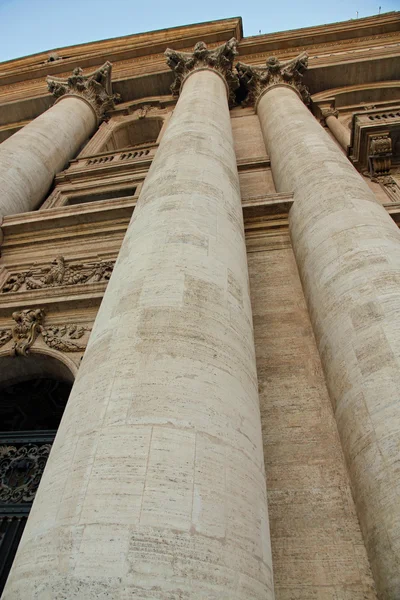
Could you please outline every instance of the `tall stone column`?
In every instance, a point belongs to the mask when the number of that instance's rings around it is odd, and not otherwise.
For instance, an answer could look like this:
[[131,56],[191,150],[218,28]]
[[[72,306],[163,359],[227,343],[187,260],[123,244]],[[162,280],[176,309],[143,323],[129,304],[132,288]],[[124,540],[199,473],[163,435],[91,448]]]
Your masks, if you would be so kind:
[[339,112],[331,106],[327,108],[322,108],[321,113],[323,117],[328,128],[338,142],[346,152],[351,141],[350,138],[350,131],[340,122],[338,118]]
[[238,64],[239,71],[250,92],[250,101],[254,101],[270,158],[276,188],[280,192],[294,192],[294,203],[290,213],[290,227],[293,246],[319,349],[349,471],[358,514],[380,599],[400,598],[400,478],[399,474],[400,438],[400,237],[398,229],[364,181],[338,147],[305,106],[308,94],[302,83],[302,72],[307,66],[307,57],[302,55],[296,59],[283,63],[271,58],[263,69]]
[[201,42],[190,55],[167,50],[168,62],[178,76],[173,90],[182,92],[148,174],[93,329],[2,600],[81,598],[166,598],[261,600],[273,599],[272,572],[258,394],[242,211],[227,96],[238,81],[231,71],[237,43],[233,40],[210,52]]
[[82,69],[78,68],[66,80],[48,77],[48,87],[57,99],[53,106],[9,138],[0,144],[0,217],[35,210],[44,198],[50,187],[55,175],[64,168],[68,161],[76,155],[82,145],[95,131],[106,110],[112,107],[114,97],[111,92],[111,63],[105,63],[101,68],[88,75],[83,75]]

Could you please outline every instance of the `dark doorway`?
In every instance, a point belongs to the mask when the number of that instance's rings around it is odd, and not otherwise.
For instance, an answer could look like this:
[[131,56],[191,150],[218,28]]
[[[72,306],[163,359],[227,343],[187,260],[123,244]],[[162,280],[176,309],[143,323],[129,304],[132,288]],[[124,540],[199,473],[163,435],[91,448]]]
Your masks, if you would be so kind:
[[4,587],[13,561],[45,466],[65,407],[72,387],[72,378],[63,365],[58,368],[53,358],[46,357],[22,359],[6,357],[0,360],[2,375],[0,383],[0,596]]

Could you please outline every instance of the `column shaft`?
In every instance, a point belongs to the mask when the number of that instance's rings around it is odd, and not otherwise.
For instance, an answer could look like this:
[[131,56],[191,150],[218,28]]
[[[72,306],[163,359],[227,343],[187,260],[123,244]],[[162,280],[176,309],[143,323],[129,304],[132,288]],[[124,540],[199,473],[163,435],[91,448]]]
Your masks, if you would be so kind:
[[329,115],[324,119],[329,129],[332,133],[336,139],[345,151],[347,151],[347,149],[350,144],[350,131],[340,122],[338,118],[333,115]]
[[271,563],[261,431],[246,254],[239,185],[224,79],[212,70],[200,70],[189,75],[147,177],[102,304],[4,594],[4,600],[20,598],[160,598],[263,600],[273,599]]
[[350,473],[356,506],[380,598],[391,599],[400,598],[400,479],[399,475],[400,405],[400,235],[397,228],[361,177],[293,91],[287,87],[275,87],[266,91],[259,101],[258,112],[271,163],[276,188],[280,192],[294,192],[294,204],[290,214],[290,223],[292,242],[320,353],[344,451]]
[[50,187],[55,175],[62,170],[69,160],[74,157],[85,140],[92,135],[96,128],[97,120],[94,111],[87,102],[77,97],[65,97],[22,129],[0,144],[0,187],[1,191],[0,206],[0,216],[10,215],[35,210],[44,198]]

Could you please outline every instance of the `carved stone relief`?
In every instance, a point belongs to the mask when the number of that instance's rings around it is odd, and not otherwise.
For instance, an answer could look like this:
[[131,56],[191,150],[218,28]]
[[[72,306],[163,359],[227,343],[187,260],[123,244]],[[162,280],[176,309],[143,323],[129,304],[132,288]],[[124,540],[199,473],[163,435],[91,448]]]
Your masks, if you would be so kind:
[[306,86],[302,83],[303,75],[308,65],[308,54],[304,52],[292,59],[287,61],[281,61],[273,56],[268,58],[264,67],[251,66],[239,61],[236,66],[241,84],[248,90],[248,95],[243,105],[255,105],[260,96],[266,89],[280,85],[286,85],[292,87],[300,96],[305,104],[309,104],[310,100],[310,95]]
[[72,324],[52,325],[46,326],[44,322],[45,317],[45,313],[43,309],[27,309],[16,311],[11,315],[15,323],[11,329],[0,329],[0,347],[5,345],[12,340],[13,345],[9,352],[15,355],[27,356],[30,349],[38,338],[39,336],[47,346],[62,352],[82,352],[85,350],[88,338],[91,328],[81,325]]
[[92,283],[109,280],[114,266],[114,261],[100,261],[92,263],[85,263],[69,266],[63,256],[59,256],[54,259],[49,267],[40,268],[34,265],[26,271],[11,274],[4,283],[1,289],[1,294],[53,287]]
[[235,97],[234,92],[239,86],[239,79],[233,71],[233,62],[238,54],[237,47],[237,39],[231,38],[230,40],[214,49],[209,50],[204,42],[199,42],[195,45],[192,53],[186,52],[179,52],[169,48],[165,52],[168,66],[171,68],[175,75],[175,80],[171,87],[171,91],[173,95],[178,96],[184,81],[191,72],[207,68],[215,70],[222,75],[226,82],[229,90],[230,105],[235,103]]
[[369,150],[368,153],[369,171],[371,178],[381,176],[388,175],[391,167],[392,153],[392,141],[389,132],[381,132],[378,134],[370,136]]
[[14,343],[13,350],[14,354],[17,355],[26,356],[29,349],[36,339],[39,333],[41,324],[44,317],[44,311],[41,309],[27,309],[15,312],[12,314],[15,324],[12,328],[11,332]]
[[66,79],[50,76],[47,77],[48,90],[54,95],[57,100],[66,95],[81,97],[91,105],[99,120],[103,118],[106,111],[114,108],[114,103],[119,100],[119,94],[112,94],[111,79],[112,63],[106,62],[103,66],[91,73],[84,75],[83,70],[79,67],[74,69],[72,75]]

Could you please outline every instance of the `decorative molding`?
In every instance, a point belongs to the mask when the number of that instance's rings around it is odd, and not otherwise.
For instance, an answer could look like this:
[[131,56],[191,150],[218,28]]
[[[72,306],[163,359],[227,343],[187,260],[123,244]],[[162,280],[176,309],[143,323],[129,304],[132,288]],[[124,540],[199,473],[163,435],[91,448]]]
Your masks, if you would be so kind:
[[0,445],[0,502],[5,503],[31,503],[34,498],[42,475],[51,449],[51,444],[44,444],[30,443],[19,447],[12,445]]
[[5,329],[1,329],[0,332],[0,347],[1,347],[8,343],[12,338],[12,334],[11,330]]
[[209,69],[214,70],[224,78],[227,86],[230,106],[235,104],[235,96],[234,92],[239,86],[239,79],[233,72],[233,62],[238,54],[237,47],[237,39],[231,38],[230,40],[214,49],[209,50],[204,42],[197,42],[192,53],[186,52],[179,52],[169,48],[164,53],[167,59],[167,63],[175,75],[175,79],[170,89],[174,96],[178,96],[182,88],[183,83],[190,73],[200,70]]
[[91,283],[109,280],[114,266],[114,261],[103,261],[92,263],[84,263],[71,266],[68,266],[64,257],[60,255],[54,259],[49,267],[39,268],[33,265],[29,270],[11,274],[7,279],[0,290],[2,294],[13,292],[19,292],[50,287],[66,286]]
[[74,324],[67,324],[46,326],[44,322],[46,312],[42,309],[27,309],[15,312],[11,315],[16,324],[10,329],[0,329],[0,347],[6,345],[9,341],[13,340],[13,346],[10,350],[10,353],[16,356],[27,356],[31,348],[39,337],[46,345],[51,348],[63,352],[84,352],[88,338],[88,334],[84,340],[81,339],[92,330],[90,327]]
[[49,91],[53,94],[57,101],[66,96],[76,96],[82,98],[90,104],[99,120],[103,119],[106,112],[114,108],[114,103],[120,99],[119,94],[112,94],[111,76],[112,64],[107,61],[104,65],[93,72],[85,75],[80,67],[74,69],[71,76],[66,79],[50,76],[46,79]]
[[273,56],[268,58],[265,67],[257,67],[238,62],[236,66],[239,76],[240,83],[248,90],[248,95],[243,105],[256,105],[262,94],[267,90],[273,87],[284,85],[293,88],[305,104],[309,104],[310,100],[310,95],[308,89],[302,82],[303,78],[303,74],[306,70],[308,65],[308,54],[304,52],[292,59],[287,61],[281,61],[277,58]]
[[86,349],[86,344],[82,345],[74,341],[82,338],[87,331],[91,331],[91,329],[79,325],[71,324],[72,325],[52,326],[47,327],[41,326],[41,332],[43,339],[47,346],[62,352],[82,352]]
[[375,135],[370,136],[368,156],[368,160],[369,174],[372,179],[381,176],[389,175],[391,166],[392,152],[392,141],[389,132],[385,131]]
[[25,309],[21,311],[17,311],[12,314],[15,324],[11,330],[14,343],[13,351],[14,355],[27,356],[29,349],[35,341],[40,331],[40,326],[44,318],[44,311],[41,309]]

